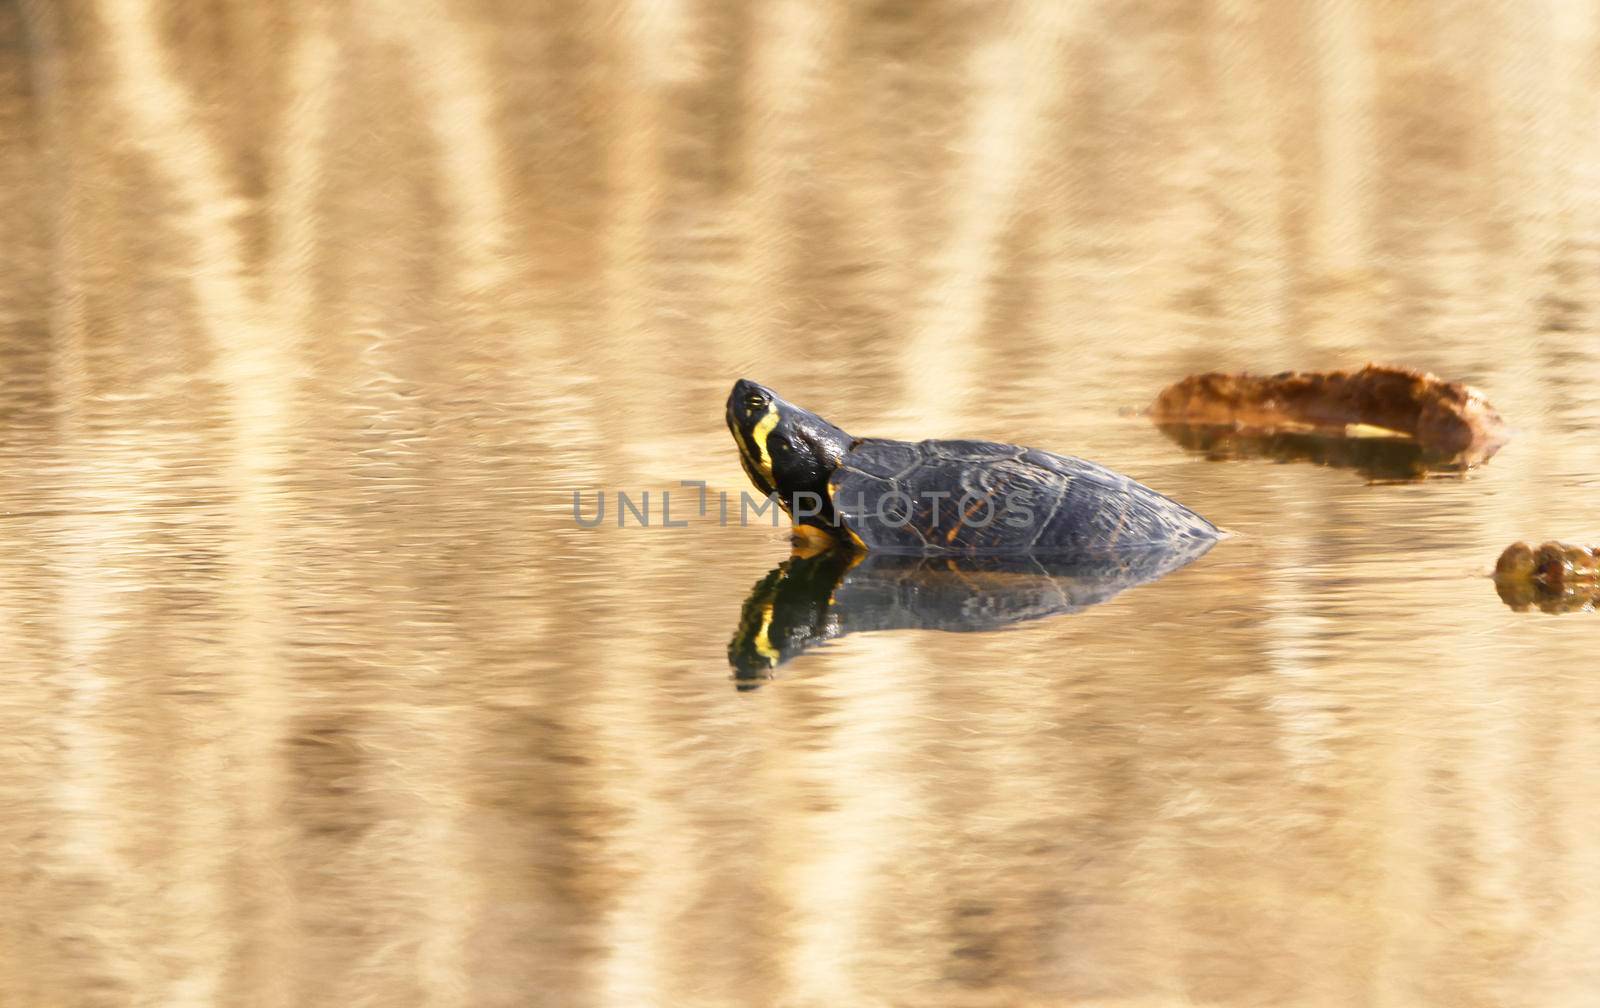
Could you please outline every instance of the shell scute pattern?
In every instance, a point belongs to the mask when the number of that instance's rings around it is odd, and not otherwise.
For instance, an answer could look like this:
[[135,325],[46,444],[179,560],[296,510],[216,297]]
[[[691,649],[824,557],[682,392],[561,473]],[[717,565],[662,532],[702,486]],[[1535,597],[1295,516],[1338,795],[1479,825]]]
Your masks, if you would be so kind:
[[1019,446],[974,440],[943,440],[931,439],[921,442],[918,446],[926,456],[970,462],[990,462],[1018,458],[1028,450]]
[[1195,538],[1214,539],[1218,531],[1194,512],[1133,480],[1086,460],[1010,445],[989,442],[931,440],[915,443],[871,439],[858,442],[832,477],[830,488],[839,517],[872,551],[892,553],[951,554],[1041,553],[1132,548]]
[[917,444],[879,439],[865,439],[854,444],[842,463],[843,467],[872,476],[892,480],[919,463],[923,457]]

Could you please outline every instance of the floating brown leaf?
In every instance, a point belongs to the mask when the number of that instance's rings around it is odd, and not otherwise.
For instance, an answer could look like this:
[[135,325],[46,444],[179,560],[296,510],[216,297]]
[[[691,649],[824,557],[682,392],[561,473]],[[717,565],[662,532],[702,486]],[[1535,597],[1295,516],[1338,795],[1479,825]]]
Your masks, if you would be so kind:
[[1477,389],[1414,370],[1370,364],[1356,371],[1288,372],[1267,376],[1213,372],[1189,376],[1162,391],[1152,409],[1152,418],[1170,434],[1175,427],[1221,427],[1262,434],[1291,432],[1332,439],[1387,437],[1414,441],[1434,468],[1467,468],[1487,460],[1509,439],[1509,428]]

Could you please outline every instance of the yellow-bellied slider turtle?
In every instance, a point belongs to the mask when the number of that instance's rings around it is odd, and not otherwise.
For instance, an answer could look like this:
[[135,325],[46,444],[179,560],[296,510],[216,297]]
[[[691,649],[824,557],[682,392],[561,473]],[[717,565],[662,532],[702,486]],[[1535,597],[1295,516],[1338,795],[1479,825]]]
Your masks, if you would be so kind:
[[799,529],[815,529],[874,553],[934,555],[1056,554],[1098,550],[1178,546],[1219,537],[1216,527],[1186,507],[1125,476],[1086,460],[1019,446],[972,440],[929,440],[918,442],[855,438],[811,412],[790,404],[756,383],[740,379],[727,401],[727,419],[747,475],[762,494],[775,497]]

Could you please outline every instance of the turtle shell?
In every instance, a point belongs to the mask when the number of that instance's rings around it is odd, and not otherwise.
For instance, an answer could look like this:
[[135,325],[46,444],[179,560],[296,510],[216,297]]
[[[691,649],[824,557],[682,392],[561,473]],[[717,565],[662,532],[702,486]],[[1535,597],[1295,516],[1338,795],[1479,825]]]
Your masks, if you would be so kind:
[[972,440],[928,440],[916,443],[867,438],[856,443],[830,477],[829,488],[837,520],[870,552],[931,555],[1057,554],[1181,545],[1219,537],[1215,526],[1186,507],[1122,474],[1086,460],[1019,446]]

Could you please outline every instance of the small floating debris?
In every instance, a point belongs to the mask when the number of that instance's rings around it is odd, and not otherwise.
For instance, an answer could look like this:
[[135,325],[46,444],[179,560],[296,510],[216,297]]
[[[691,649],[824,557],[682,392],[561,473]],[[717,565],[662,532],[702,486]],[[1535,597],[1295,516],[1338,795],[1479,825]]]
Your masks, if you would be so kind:
[[[1409,369],[1369,364],[1357,371],[1289,372],[1268,376],[1214,372],[1192,375],[1161,391],[1150,414],[1161,429],[1180,443],[1216,455],[1216,445],[1225,445],[1226,457],[1258,453],[1270,457],[1303,459],[1414,479],[1435,471],[1461,471],[1486,461],[1510,438],[1509,427],[1479,391],[1467,385]],[[1348,452],[1316,446],[1316,442],[1370,445]]]
[[1600,600],[1600,547],[1582,547],[1551,541],[1535,547],[1525,542],[1514,543],[1505,549],[1497,562],[1494,574],[1497,592],[1507,605],[1520,612],[1534,606],[1545,612],[1565,612],[1593,609]]

